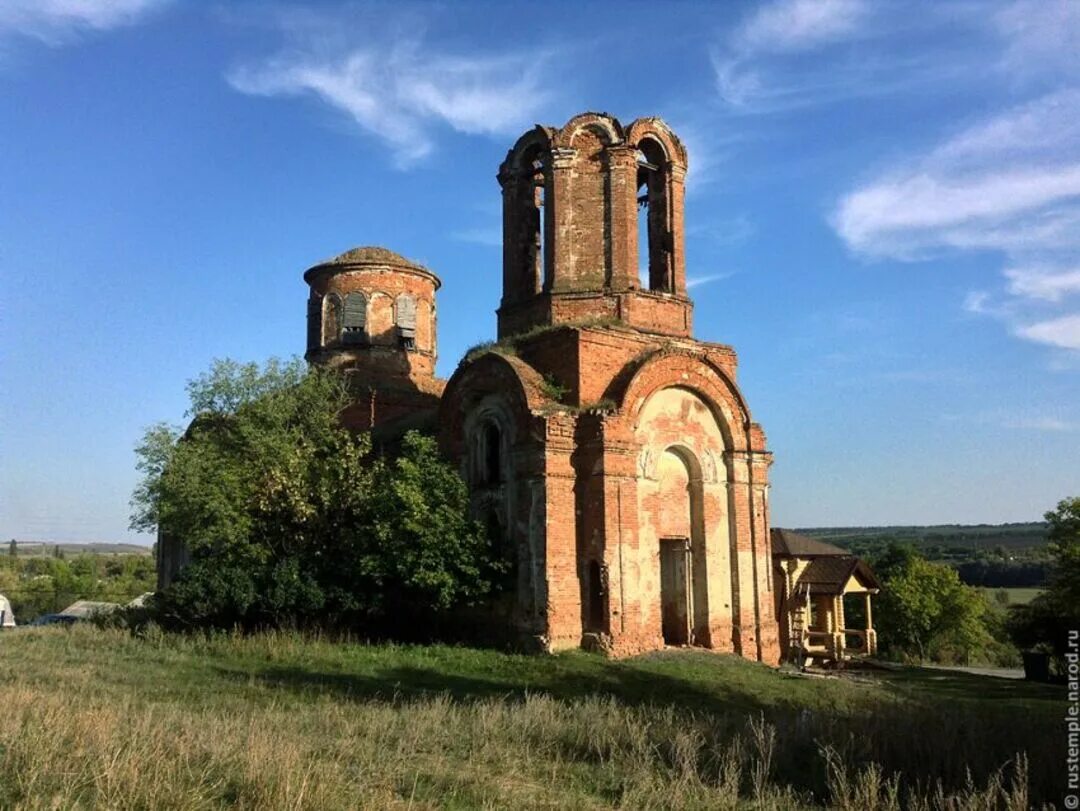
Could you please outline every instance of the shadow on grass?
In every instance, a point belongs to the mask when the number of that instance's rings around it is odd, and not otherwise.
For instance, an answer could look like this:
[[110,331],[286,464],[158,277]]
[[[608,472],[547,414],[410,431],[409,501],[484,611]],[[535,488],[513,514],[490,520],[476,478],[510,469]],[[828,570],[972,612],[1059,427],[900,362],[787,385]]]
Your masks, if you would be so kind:
[[[585,654],[551,658],[515,657],[489,664],[470,662],[467,652],[449,652],[437,661],[425,661],[415,652],[403,651],[396,661],[312,668],[301,663],[245,661],[215,668],[223,678],[268,686],[306,696],[327,696],[345,701],[405,704],[443,694],[460,703],[488,700],[523,701],[527,695],[546,695],[565,703],[591,698],[612,698],[618,705],[676,710],[686,724],[717,740],[728,741],[745,732],[748,719],[761,713],[776,729],[775,777],[782,783],[822,796],[825,775],[820,749],[827,744],[842,753],[847,764],[880,763],[886,775],[902,774],[906,786],[929,786],[940,779],[947,790],[962,789],[970,775],[980,785],[1019,752],[1029,753],[1032,799],[1044,802],[1057,789],[1057,765],[1064,755],[1061,737],[1052,735],[1046,718],[1062,695],[1053,688],[965,673],[916,668],[877,673],[862,694],[854,684],[808,680],[712,654],[668,653],[616,662]],[[569,761],[590,761],[597,753],[576,741],[561,741]],[[665,761],[670,760],[663,745],[656,750]]]
[[1062,688],[1058,686],[944,669],[907,666],[901,669],[877,672],[873,677],[887,687],[907,697],[924,701],[936,699],[945,701],[964,700],[984,702],[1050,706],[1062,701],[1064,694]]
[[216,668],[226,678],[247,681],[251,680],[305,694],[328,695],[352,701],[381,701],[394,703],[445,694],[458,703],[491,699],[523,701],[527,695],[542,694],[566,702],[590,698],[613,698],[621,704],[632,706],[672,707],[700,714],[744,716],[777,709],[748,690],[715,682],[706,690],[686,678],[639,670],[601,661],[605,666],[578,671],[567,669],[535,679],[490,678],[480,675],[446,672],[434,667],[403,665],[381,668],[372,673],[334,672],[293,665],[262,665],[252,669]]

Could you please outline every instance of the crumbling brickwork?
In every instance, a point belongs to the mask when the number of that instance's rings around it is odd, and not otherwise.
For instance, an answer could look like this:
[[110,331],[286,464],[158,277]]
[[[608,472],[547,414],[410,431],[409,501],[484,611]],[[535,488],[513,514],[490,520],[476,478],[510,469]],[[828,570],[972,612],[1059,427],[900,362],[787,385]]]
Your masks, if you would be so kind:
[[[517,570],[518,598],[506,619],[521,635],[549,650],[591,644],[618,655],[656,649],[668,644],[693,644],[776,664],[779,653],[773,603],[767,496],[771,456],[735,382],[736,356],[731,347],[694,340],[685,273],[683,207],[687,152],[660,119],[642,119],[625,128],[611,116],[587,113],[558,129],[540,126],[521,136],[499,170],[504,206],[503,298],[498,312],[499,342],[490,352],[462,361],[443,393],[438,421],[444,446],[477,492],[496,475],[475,506],[492,533],[504,536]],[[639,233],[639,206],[647,208],[644,233]],[[496,436],[502,459],[492,456]]]
[[701,646],[775,664],[779,656],[769,537],[768,476],[771,455],[736,383],[736,354],[726,345],[697,341],[692,335],[692,303],[687,294],[684,248],[684,186],[688,156],[678,137],[658,118],[639,119],[626,127],[607,114],[585,113],[560,128],[538,126],[518,139],[497,173],[503,200],[503,293],[498,313],[498,344],[463,360],[448,382],[434,378],[436,276],[386,249],[356,249],[310,269],[308,360],[351,371],[358,400],[347,416],[351,427],[365,429],[436,412],[440,441],[469,484],[474,512],[514,568],[514,592],[492,607],[498,621],[523,643],[545,650],[591,645],[620,656],[677,644]]
[[303,276],[309,287],[307,360],[347,371],[356,399],[344,416],[346,424],[356,430],[366,430],[435,410],[444,382],[434,378],[437,344],[435,292],[442,283],[431,271],[381,247],[355,248],[309,269]]

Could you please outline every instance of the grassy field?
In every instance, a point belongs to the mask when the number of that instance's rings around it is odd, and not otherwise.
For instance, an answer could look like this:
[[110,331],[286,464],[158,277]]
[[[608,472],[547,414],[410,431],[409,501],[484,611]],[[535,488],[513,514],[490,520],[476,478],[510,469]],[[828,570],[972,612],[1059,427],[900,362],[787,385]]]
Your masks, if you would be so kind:
[[1025,605],[1029,603],[1045,590],[1041,588],[1014,587],[1000,588],[986,587],[979,590],[986,592],[994,600],[998,592],[1004,591],[1007,595],[1008,600],[1007,605]]
[[669,652],[615,662],[580,652],[548,657],[527,657],[465,648],[343,644],[285,634],[185,638],[155,634],[140,640],[121,632],[78,627],[71,629],[27,629],[0,634],[0,808],[259,808],[804,808],[1027,808],[1030,802],[1059,801],[1065,736],[1059,730],[1065,697],[1054,687],[912,668],[833,679],[805,677],[706,652]]

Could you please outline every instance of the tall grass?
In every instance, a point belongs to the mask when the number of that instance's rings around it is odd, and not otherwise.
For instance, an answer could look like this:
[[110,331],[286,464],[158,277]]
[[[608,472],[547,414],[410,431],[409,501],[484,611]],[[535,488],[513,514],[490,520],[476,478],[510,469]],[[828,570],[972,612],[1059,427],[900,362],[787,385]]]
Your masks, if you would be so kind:
[[[159,636],[140,641],[116,632],[80,628],[9,633],[0,640],[0,808],[249,809],[446,808],[800,808],[827,805],[843,809],[1027,809],[1033,780],[1027,763],[1057,753],[1035,748],[1047,722],[1023,723],[1031,711],[989,714],[921,705],[874,688],[835,708],[782,701],[748,713],[716,656],[718,679],[693,676],[702,693],[733,701],[729,712],[707,703],[666,702],[634,681],[634,691],[611,689],[607,695],[557,686],[626,665],[583,656],[530,659],[476,651],[334,645],[293,635],[199,638]],[[741,663],[730,671],[757,679],[763,695],[782,675]],[[421,664],[446,678],[444,691],[407,678]],[[678,656],[647,665],[656,678],[685,664]],[[374,660],[385,674],[373,684],[367,676]],[[530,686],[512,682],[515,671],[529,671]],[[471,684],[452,680],[471,670]],[[1003,744],[1015,753],[1000,759]]]

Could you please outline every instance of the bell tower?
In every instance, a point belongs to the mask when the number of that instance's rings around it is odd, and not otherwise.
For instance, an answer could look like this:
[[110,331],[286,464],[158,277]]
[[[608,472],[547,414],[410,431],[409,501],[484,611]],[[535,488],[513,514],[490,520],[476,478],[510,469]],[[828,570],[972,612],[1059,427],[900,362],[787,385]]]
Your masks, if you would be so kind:
[[619,323],[645,332],[684,337],[691,335],[692,305],[686,291],[684,243],[684,194],[687,158],[684,146],[660,118],[642,118],[624,128],[614,117],[600,112],[577,115],[560,129],[540,125],[521,136],[500,167],[498,178],[503,193],[503,295],[498,314],[499,338],[509,337],[540,326],[596,322]]

